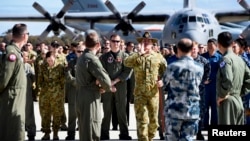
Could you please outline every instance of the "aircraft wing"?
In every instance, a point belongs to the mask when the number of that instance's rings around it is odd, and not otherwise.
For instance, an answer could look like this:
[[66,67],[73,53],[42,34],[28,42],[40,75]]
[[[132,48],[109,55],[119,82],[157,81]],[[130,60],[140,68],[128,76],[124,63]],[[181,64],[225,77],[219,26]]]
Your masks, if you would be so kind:
[[[67,13],[62,19],[65,23],[76,22],[90,22],[109,23],[117,23],[117,17],[111,13],[109,12],[92,12],[90,13]],[[139,14],[134,17],[132,22],[135,23],[159,23],[163,24],[165,20],[167,20],[171,15],[172,14],[160,13],[155,14],[151,13],[141,13],[143,14]],[[48,18],[47,20],[43,15],[18,15],[12,15],[0,14],[0,21],[18,21],[37,22],[48,22]],[[126,14],[127,13],[123,14],[126,15]]]
[[[109,12],[95,12],[91,13],[69,13],[64,16],[65,23],[72,22],[90,22],[107,23],[117,23],[117,19],[118,20],[116,16]],[[147,14],[142,13],[144,14],[139,14],[134,17],[132,22],[135,23],[162,23],[170,17],[170,15],[165,13],[163,14],[158,14],[160,13],[155,14],[145,13]],[[125,13],[124,15],[126,15]],[[1,17],[0,19],[1,21]]]
[[244,21],[249,20],[250,13],[248,11],[244,10],[231,10],[225,11],[225,10],[223,11],[213,11],[213,12],[219,23],[226,22],[233,22]]
[[19,21],[32,22],[48,22],[48,20],[42,15],[25,15],[27,16],[21,15],[15,15],[17,14],[13,15],[9,15],[3,14],[5,15],[0,14],[0,21],[6,21],[4,22],[8,21],[12,21],[11,22],[15,21]]

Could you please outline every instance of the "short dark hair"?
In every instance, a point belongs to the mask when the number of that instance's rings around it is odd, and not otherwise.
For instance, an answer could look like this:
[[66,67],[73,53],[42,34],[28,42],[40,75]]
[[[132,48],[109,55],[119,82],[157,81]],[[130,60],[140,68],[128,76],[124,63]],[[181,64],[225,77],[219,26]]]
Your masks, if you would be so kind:
[[135,44],[133,42],[129,41],[126,43],[126,46],[130,46],[131,44]]
[[207,43],[212,43],[217,44],[217,40],[215,38],[211,38],[209,39],[208,39]]
[[87,48],[91,48],[96,47],[94,46],[98,43],[100,43],[100,41],[98,33],[94,30],[89,30],[86,32],[85,43],[85,44]]
[[[184,38],[180,40],[177,45],[177,49],[178,47],[182,52],[187,53],[192,50],[193,46],[193,41],[189,39],[188,38]],[[191,42],[188,41],[190,40]]]
[[247,43],[245,39],[241,38],[237,38],[235,41],[240,47],[241,48],[245,48],[247,45]]
[[52,52],[50,51],[46,53],[46,58],[48,58],[52,56],[53,56]]
[[120,37],[120,35],[116,33],[114,33],[110,36],[110,40],[111,39],[114,37]]
[[16,38],[21,37],[21,35],[23,35],[27,29],[27,25],[22,23],[18,23],[20,24],[15,24],[12,29],[12,36],[14,37],[18,37]]
[[230,32],[226,31],[225,32],[221,32],[218,36],[218,43],[224,47],[225,48],[231,47],[230,46],[233,42],[232,34]]

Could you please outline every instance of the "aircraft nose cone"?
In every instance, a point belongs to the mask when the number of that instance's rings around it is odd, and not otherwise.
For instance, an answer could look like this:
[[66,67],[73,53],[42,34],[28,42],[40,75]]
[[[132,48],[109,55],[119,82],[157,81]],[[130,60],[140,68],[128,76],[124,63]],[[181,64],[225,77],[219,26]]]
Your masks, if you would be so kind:
[[207,42],[207,36],[203,33],[199,32],[201,31],[193,30],[190,30],[186,31],[183,35],[182,33],[182,38],[188,38],[192,40],[202,44],[206,44]]

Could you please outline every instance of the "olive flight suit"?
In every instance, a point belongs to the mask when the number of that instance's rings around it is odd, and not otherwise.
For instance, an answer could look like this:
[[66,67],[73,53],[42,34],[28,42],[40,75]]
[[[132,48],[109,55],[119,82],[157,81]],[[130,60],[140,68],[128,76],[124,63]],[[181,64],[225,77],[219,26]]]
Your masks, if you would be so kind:
[[27,80],[23,60],[21,55],[21,51],[16,45],[12,44],[6,47],[6,54],[3,60],[4,64],[0,71],[0,127],[0,141],[23,141],[25,138],[25,114],[26,94]]
[[66,73],[66,79],[65,90],[65,94],[68,100],[68,136],[72,137],[72,139],[75,135],[76,125],[76,113],[75,109],[76,93],[76,85],[75,70],[76,66],[77,58],[73,58],[75,59],[69,61]]
[[[223,125],[243,125],[244,123],[244,110],[242,101],[241,96],[240,96],[242,92],[249,93],[244,91],[247,87],[249,91],[250,83],[249,85],[250,79],[250,72],[248,67],[244,61],[231,50],[228,50],[223,56],[222,60],[220,63],[220,67],[218,71],[217,76],[216,85],[217,97],[223,98],[227,95],[229,97],[222,101],[218,107],[218,124]],[[243,90],[242,85],[245,86]]]
[[[101,116],[102,118],[101,111],[102,113],[101,104],[101,95],[99,90],[101,85],[104,90],[109,91],[111,87],[111,81],[106,71],[103,67],[98,57],[91,51],[87,48],[86,48],[82,55],[79,57],[76,66],[76,85],[77,89],[76,98],[76,110],[77,116],[79,123],[79,129],[80,141],[99,141],[100,139],[101,125]],[[96,83],[97,79],[98,80],[100,84],[99,87]]]
[[[120,132],[120,138],[124,138],[128,137],[128,122],[126,113],[127,97],[127,80],[130,76],[131,70],[130,68],[124,66],[123,61],[127,56],[128,58],[128,54],[121,50],[116,53],[114,53],[111,51],[104,54],[100,57],[100,59],[104,68],[105,68],[108,73],[111,80],[115,80],[115,79],[119,78],[120,80],[115,86],[117,90],[115,93],[109,92],[105,93],[102,97],[104,116],[102,121],[101,134],[102,138],[109,138],[109,136],[110,124],[114,105],[116,108],[117,116]],[[112,104],[115,103],[115,105]]]

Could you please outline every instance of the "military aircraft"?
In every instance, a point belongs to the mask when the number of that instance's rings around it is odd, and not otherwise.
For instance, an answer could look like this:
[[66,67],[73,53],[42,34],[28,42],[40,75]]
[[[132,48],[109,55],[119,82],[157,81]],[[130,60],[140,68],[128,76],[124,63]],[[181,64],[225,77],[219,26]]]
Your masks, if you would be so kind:
[[183,7],[182,9],[175,11],[167,11],[163,10],[152,13],[139,13],[146,5],[146,3],[142,1],[130,12],[120,13],[111,2],[112,1],[107,0],[104,2],[101,0],[62,0],[65,4],[63,8],[56,14],[52,15],[46,11],[43,7],[36,2],[32,6],[43,15],[17,17],[8,15],[4,16],[0,16],[0,21],[18,21],[22,20],[27,21],[50,21],[50,23],[41,35],[39,40],[43,40],[52,30],[57,36],[61,30],[75,38],[76,34],[67,28],[68,25],[78,30],[83,31],[90,28],[94,28],[100,31],[104,35],[109,35],[114,32],[121,32],[125,36],[130,35],[141,36],[141,33],[146,30],[150,30],[150,28],[140,28],[135,26],[142,23],[148,25],[154,24],[158,26],[158,30],[154,30],[157,34],[161,34],[160,38],[163,44],[176,43],[181,38],[188,37],[200,43],[206,44],[206,41],[210,38],[217,38],[218,33],[222,31],[221,25],[218,23],[227,22],[231,22],[248,20],[249,16],[249,7],[245,0],[240,0],[238,1],[241,6],[245,8],[245,10],[232,10],[224,11],[226,10],[208,11],[195,7],[195,0],[184,0]]

